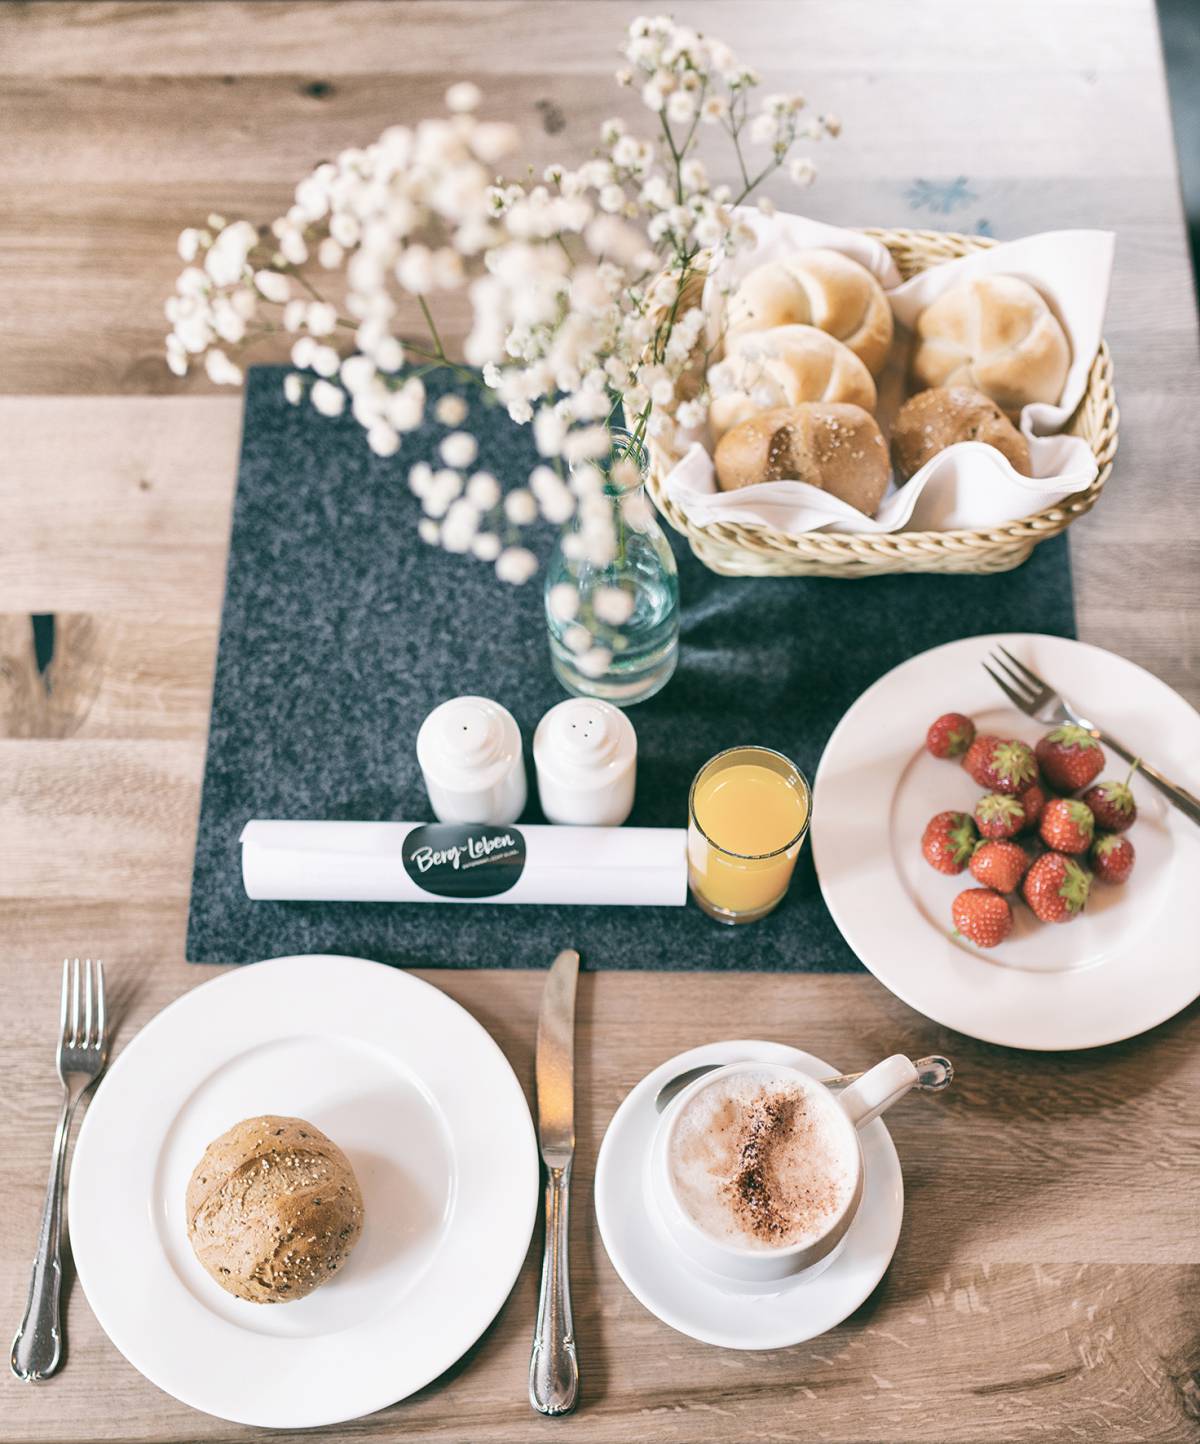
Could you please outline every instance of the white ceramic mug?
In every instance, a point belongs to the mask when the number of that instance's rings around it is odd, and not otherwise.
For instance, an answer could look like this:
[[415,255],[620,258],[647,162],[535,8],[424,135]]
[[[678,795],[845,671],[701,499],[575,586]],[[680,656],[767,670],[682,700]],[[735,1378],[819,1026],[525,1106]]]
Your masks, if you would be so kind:
[[[697,1079],[671,1102],[661,1118],[649,1158],[648,1193],[667,1234],[693,1265],[732,1288],[751,1291],[775,1288],[785,1281],[816,1275],[833,1261],[861,1204],[864,1188],[864,1160],[858,1132],[910,1090],[919,1078],[913,1062],[901,1054],[881,1061],[838,1095],[808,1074],[788,1065],[750,1061],[729,1064]],[[740,1072],[778,1079],[781,1085],[799,1089],[816,1104],[837,1135],[851,1174],[845,1200],[818,1237],[788,1247],[745,1247],[716,1238],[693,1219],[678,1195],[670,1166],[672,1137],[690,1101],[704,1090]]]

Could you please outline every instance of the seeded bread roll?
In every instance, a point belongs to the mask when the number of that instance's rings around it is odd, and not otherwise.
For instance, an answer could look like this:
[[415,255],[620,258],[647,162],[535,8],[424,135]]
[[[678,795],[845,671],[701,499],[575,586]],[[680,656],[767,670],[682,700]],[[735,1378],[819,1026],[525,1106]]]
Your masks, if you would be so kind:
[[967,386],[985,393],[1009,413],[1019,412],[1027,403],[1059,403],[1070,365],[1070,347],[1062,327],[1041,294],[1030,284],[1014,276],[985,273],[950,287],[918,316],[912,364],[913,377],[921,387]]
[[816,327],[796,324],[729,337],[722,366],[734,385],[732,390],[713,398],[708,419],[714,439],[719,439],[734,426],[761,411],[812,402],[846,402],[873,411],[877,398],[875,384],[868,368],[846,345]]
[[733,428],[722,439],[715,451],[715,463],[720,489],[729,490],[768,481],[793,480],[806,482],[842,499],[866,515],[873,515],[886,491],[889,471],[886,445],[878,425],[866,410],[851,404],[811,403],[761,412]]
[[300,1118],[264,1116],[241,1121],[208,1145],[189,1182],[186,1197],[189,1240],[200,1263],[225,1290],[244,1300],[260,1303],[286,1302],[307,1296],[341,1267],[360,1237],[363,1223],[363,1201],[357,1180],[345,1155],[324,1133]]
[[892,459],[898,482],[908,480],[929,460],[949,446],[962,441],[978,441],[993,447],[1003,454],[1017,472],[1026,476],[1032,475],[1028,442],[993,400],[979,392],[965,387],[930,388],[910,397],[896,417],[891,436]]
[[812,325],[844,342],[876,376],[885,365],[893,334],[893,318],[885,292],[875,276],[862,264],[836,250],[812,248],[757,266],[746,275],[730,297],[726,311],[726,337],[789,324]]

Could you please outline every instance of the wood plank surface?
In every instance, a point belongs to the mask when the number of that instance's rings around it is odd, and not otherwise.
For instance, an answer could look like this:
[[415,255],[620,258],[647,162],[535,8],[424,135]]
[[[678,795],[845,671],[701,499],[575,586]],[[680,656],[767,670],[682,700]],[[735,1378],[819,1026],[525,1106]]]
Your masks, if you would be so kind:
[[[1027,1055],[970,1041],[918,1016],[869,977],[591,973],[580,982],[577,1196],[571,1243],[584,1404],[570,1421],[536,1419],[524,1398],[536,1293],[538,1239],[501,1315],[465,1359],[410,1401],[323,1434],[333,1439],[576,1440],[1194,1440],[1200,1438],[1199,1007],[1124,1045],[1072,1055]],[[295,175],[327,153],[433,109],[451,78],[476,78],[494,113],[523,125],[535,160],[586,154],[601,116],[636,113],[610,82],[619,32],[638,7],[616,0],[469,0],[314,3],[0,4],[0,106],[6,144],[0,183],[0,971],[4,1046],[0,1063],[0,1320],[20,1317],[57,1099],[51,1063],[61,954],[101,953],[111,965],[122,1045],[170,1000],[221,970],[183,963],[187,897],[241,415],[238,396],[167,376],[159,354],[175,232],[211,208],[265,217],[284,206]],[[1136,659],[1200,703],[1200,548],[1195,481],[1200,445],[1198,338],[1154,16],[1150,0],[911,0],[678,0],[676,15],[731,40],[774,81],[803,88],[847,123],[804,207],[840,224],[918,224],[1011,236],[1054,226],[1111,226],[1119,241],[1108,323],[1122,414],[1118,467],[1097,509],[1071,530],[1080,635]],[[709,1349],[665,1328],[624,1289],[606,1258],[588,1201],[600,1138],[621,1097],[662,1058],[701,1042],[737,1035],[794,1041],[848,1068],[895,1049],[952,1054],[960,1080],[945,1099],[913,1099],[888,1119],[905,1168],[906,1218],[897,1257],[880,1287],[844,1325],[802,1347],[758,1354]],[[149,1444],[301,1437],[240,1428],[187,1410],[143,1380],[113,1349],[72,1287],[67,1369],[40,1389],[0,1379],[1,1443],[136,1440]],[[466,1006],[497,1038],[531,1097],[538,972],[422,973]],[[916,211],[913,183],[959,179],[941,211]],[[53,661],[39,656],[33,617],[53,618]]]

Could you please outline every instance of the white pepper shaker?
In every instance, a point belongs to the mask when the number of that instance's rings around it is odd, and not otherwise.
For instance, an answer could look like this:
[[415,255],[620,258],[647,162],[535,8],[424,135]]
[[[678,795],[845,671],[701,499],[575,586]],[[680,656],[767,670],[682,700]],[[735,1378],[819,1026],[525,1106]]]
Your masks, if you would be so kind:
[[514,717],[501,705],[481,696],[463,695],[441,704],[424,719],[417,736],[417,755],[433,812],[440,822],[502,825],[516,821],[526,804],[527,786],[520,732]]
[[619,826],[628,817],[634,802],[637,747],[635,728],[624,712],[604,701],[572,697],[556,705],[542,717],[535,732],[533,750],[541,805],[546,818],[553,823],[595,826]]

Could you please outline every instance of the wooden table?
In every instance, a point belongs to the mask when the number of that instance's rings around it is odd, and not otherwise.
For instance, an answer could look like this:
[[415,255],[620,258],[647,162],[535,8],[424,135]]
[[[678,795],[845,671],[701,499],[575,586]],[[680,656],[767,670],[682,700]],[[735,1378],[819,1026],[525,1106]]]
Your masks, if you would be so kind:
[[[413,1399],[329,1434],[339,1438],[659,1440],[1184,1439],[1200,1438],[1199,1013],[1195,1007],[1139,1040],[1093,1053],[1035,1057],[967,1041],[916,1016],[869,977],[595,973],[582,980],[579,1035],[580,1151],[572,1261],[585,1402],[570,1422],[540,1421],[524,1401],[536,1282],[533,1254],[500,1318],[463,1362]],[[174,233],[210,209],[267,218],[284,207],[292,180],[317,158],[432,110],[452,77],[478,78],[496,111],[529,130],[536,160],[586,154],[599,118],[629,105],[611,85],[614,44],[633,4],[497,3],[323,4],[9,4],[0,9],[4,134],[0,335],[0,979],[3,986],[0,1319],[13,1326],[21,1313],[56,1101],[51,1061],[62,953],[104,955],[121,1005],[119,1046],[171,999],[217,972],[183,962],[184,925],[241,409],[239,396],[171,379],[161,361],[161,302],[174,281]],[[1070,533],[1081,635],[1134,658],[1200,703],[1200,553],[1195,474],[1200,438],[1196,324],[1155,22],[1150,0],[687,3],[676,14],[729,39],[778,86],[802,86],[846,123],[804,205],[835,221],[990,230],[1002,237],[1071,224],[1114,226],[1120,239],[1108,324],[1122,408],[1121,457],[1100,506]],[[624,1091],[667,1054],[701,1041],[737,1034],[794,1040],[851,1067],[896,1048],[952,1053],[962,1072],[952,1096],[893,1114],[909,1199],[903,1237],[885,1282],[842,1328],[795,1350],[749,1355],[702,1347],[660,1325],[625,1291],[606,1259],[587,1204],[597,1143]],[[73,1289],[66,1372],[40,1389],[0,1382],[0,1437],[16,1440],[237,1440],[256,1434],[183,1408],[142,1379],[110,1345]],[[447,972],[428,975],[491,1028],[528,1087],[540,974]],[[44,675],[35,662],[31,613],[56,618],[54,658]]]

